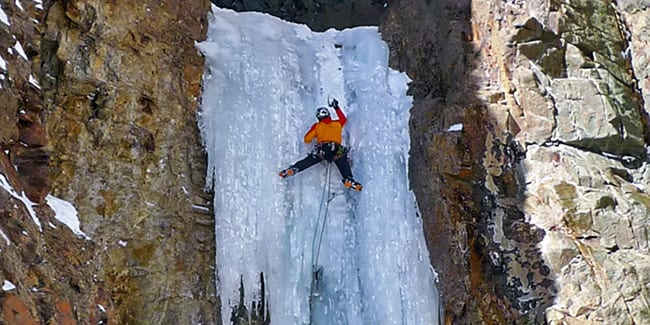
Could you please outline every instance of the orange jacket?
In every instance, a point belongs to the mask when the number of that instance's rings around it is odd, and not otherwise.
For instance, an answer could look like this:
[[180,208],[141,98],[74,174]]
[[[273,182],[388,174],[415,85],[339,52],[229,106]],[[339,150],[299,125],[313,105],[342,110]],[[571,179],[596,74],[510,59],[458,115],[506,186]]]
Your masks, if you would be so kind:
[[318,145],[325,142],[335,142],[341,145],[342,141],[342,131],[343,127],[348,120],[340,108],[334,108],[339,120],[332,120],[329,116],[316,123],[314,123],[304,137],[305,143],[311,143],[315,137]]

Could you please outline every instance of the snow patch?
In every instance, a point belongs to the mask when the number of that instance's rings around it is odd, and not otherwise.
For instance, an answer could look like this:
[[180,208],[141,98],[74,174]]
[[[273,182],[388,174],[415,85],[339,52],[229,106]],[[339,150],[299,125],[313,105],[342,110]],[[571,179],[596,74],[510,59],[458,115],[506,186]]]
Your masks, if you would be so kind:
[[1,70],[7,71],[7,63],[3,57],[1,55],[0,57],[0,69],[3,69]]
[[0,237],[2,237],[5,241],[8,246],[11,245],[11,242],[7,235],[1,230],[0,231]]
[[209,207],[204,206],[195,204],[194,205],[193,203],[192,208],[198,211],[210,212],[208,211],[210,211]]
[[36,88],[41,89],[41,88],[38,82],[31,73],[29,76],[29,83],[36,87]]
[[6,292],[9,291],[15,290],[16,288],[16,286],[11,282],[7,280],[4,280],[3,287],[2,285],[2,290]]
[[20,200],[24,205],[35,224],[37,225],[40,231],[42,231],[41,223],[37,216],[33,207],[34,203],[23,193],[19,194],[13,189],[4,175],[0,174],[0,186],[7,191],[10,195],[16,199]]
[[78,213],[75,207],[69,202],[53,196],[49,194],[46,198],[47,203],[52,209],[55,213],[55,218],[70,228],[76,236],[81,236],[88,240],[92,239],[80,230],[80,223],[78,217]]
[[34,4],[35,2],[35,7],[40,10],[44,9],[43,8],[43,4],[42,0],[33,0]]
[[9,26],[11,25],[10,23],[7,15],[1,7],[0,8],[0,22],[4,23],[5,25]]
[[23,48],[21,42],[17,40],[13,48],[14,48],[23,59],[28,60],[28,58]]
[[22,7],[22,3],[18,0],[15,0],[15,4],[17,8],[18,7],[21,11],[24,11],[25,10],[23,6]]
[[451,126],[446,130],[449,132],[453,132],[462,131],[464,126],[463,125],[462,123],[458,123]]

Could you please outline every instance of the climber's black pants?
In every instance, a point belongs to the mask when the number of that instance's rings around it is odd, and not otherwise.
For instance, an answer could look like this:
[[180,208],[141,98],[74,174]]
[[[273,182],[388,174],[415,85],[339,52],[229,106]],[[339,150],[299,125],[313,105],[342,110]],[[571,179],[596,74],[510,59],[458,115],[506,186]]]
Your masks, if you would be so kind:
[[297,172],[302,171],[323,160],[330,162],[334,162],[342,175],[343,179],[353,179],[353,178],[347,155],[347,149],[341,145],[333,142],[325,143],[317,145],[313,151],[308,156],[292,165],[291,167],[297,168]]

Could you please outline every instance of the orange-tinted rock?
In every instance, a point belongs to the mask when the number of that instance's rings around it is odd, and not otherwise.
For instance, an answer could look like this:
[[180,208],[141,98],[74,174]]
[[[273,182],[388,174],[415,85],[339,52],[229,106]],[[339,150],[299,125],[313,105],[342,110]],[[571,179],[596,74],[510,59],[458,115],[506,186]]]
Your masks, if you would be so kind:
[[202,75],[202,67],[198,67],[193,65],[187,65],[183,71],[183,79],[188,85],[187,90],[188,94],[196,98],[200,97],[201,84],[198,77]]
[[55,307],[57,312],[55,318],[57,322],[56,325],[76,325],[77,322],[74,317],[72,307],[68,302],[63,301],[59,301],[55,303]]
[[7,324],[34,325],[38,325],[39,323],[32,315],[26,305],[16,296],[12,294],[7,294],[4,298],[0,298],[0,304],[2,308],[4,318]]
[[19,140],[25,145],[29,147],[42,147],[47,145],[47,138],[45,129],[39,120],[37,116],[32,113],[26,113],[20,114],[19,121]]
[[49,191],[50,185],[48,166],[49,160],[49,152],[40,148],[38,149],[28,149],[19,151],[17,155],[14,157],[13,162],[17,168],[17,172],[22,184],[22,189],[30,200],[37,203],[41,203]]
[[12,188],[18,192],[22,191],[22,185],[19,178],[17,173],[10,159],[9,155],[4,152],[0,152],[0,171],[7,179]]

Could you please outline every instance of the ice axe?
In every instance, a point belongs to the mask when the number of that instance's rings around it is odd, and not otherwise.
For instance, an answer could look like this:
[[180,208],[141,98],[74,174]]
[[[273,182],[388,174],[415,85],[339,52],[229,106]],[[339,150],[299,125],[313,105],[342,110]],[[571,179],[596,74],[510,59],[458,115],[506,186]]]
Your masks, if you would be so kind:
[[328,98],[328,105],[333,108],[337,108],[338,106],[338,102],[334,97],[330,102],[329,95]]

